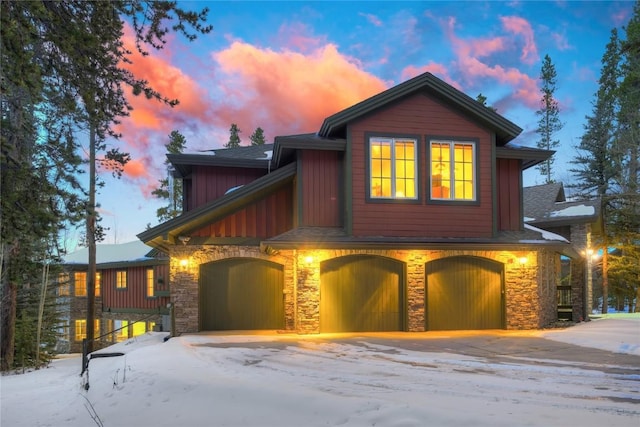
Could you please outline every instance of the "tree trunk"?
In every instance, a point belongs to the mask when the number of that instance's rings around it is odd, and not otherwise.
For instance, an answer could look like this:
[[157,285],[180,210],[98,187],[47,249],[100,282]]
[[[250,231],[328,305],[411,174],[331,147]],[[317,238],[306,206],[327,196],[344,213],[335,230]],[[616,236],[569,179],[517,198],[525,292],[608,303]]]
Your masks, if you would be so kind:
[[602,314],[608,314],[608,239],[605,238],[603,250],[602,263],[602,299]]
[[88,252],[87,291],[87,306],[86,331],[87,353],[91,353],[93,350],[95,315],[95,287],[96,265],[96,243],[95,239],[96,223],[95,197],[96,189],[96,130],[94,125],[90,125],[89,142],[90,147],[89,170],[89,177],[90,181],[89,186],[89,197],[87,215],[87,228],[86,232],[87,236]]
[[18,286],[9,277],[7,265],[12,256],[6,253],[8,250],[6,244],[2,243],[0,246],[1,251],[0,255],[2,258],[0,261],[0,276],[2,279],[2,299],[0,302],[0,310],[2,318],[2,323],[0,326],[0,370],[5,371],[9,370],[13,365],[13,358],[15,351],[16,317],[16,308],[18,300]]

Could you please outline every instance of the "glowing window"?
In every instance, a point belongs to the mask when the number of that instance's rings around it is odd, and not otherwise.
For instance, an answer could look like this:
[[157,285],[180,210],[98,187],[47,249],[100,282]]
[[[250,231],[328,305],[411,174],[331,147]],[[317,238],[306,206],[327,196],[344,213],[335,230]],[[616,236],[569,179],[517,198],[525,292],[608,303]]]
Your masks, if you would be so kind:
[[77,341],[81,341],[86,338],[86,320],[75,320],[75,340]]
[[119,330],[115,330],[115,338],[116,342],[120,342],[125,340],[129,338],[129,322],[124,320],[116,320],[114,323],[115,328]]
[[116,288],[119,289],[126,289],[127,287],[127,274],[126,270],[116,271]]
[[153,268],[150,268],[146,270],[146,281],[147,297],[154,297],[154,272]]
[[75,293],[74,291],[75,296],[87,296],[87,276],[86,272],[74,272],[74,285]]
[[145,334],[146,332],[146,322],[137,322],[132,324],[132,335],[133,337]]
[[431,199],[440,200],[458,200],[471,201],[476,200],[475,159],[475,144],[471,142],[445,141],[431,141],[430,145],[431,155]]
[[95,296],[97,297],[101,296],[101,272],[97,271],[96,273],[95,280]]
[[375,199],[417,199],[417,164],[416,159],[417,143],[416,139],[386,138],[380,138],[374,137],[369,140],[370,166],[370,198]]

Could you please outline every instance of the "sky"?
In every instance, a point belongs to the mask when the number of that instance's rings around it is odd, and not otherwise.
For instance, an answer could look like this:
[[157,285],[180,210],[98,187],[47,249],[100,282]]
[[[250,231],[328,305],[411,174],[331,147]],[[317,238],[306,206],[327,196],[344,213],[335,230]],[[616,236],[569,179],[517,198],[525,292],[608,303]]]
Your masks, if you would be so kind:
[[[46,369],[1,377],[0,424],[13,427],[84,427],[98,425],[107,427],[222,426],[264,427],[275,426],[382,426],[386,427],[439,426],[511,427],[518,426],[560,427],[569,426],[636,426],[640,415],[639,377],[640,341],[640,316],[603,318],[564,329],[533,331],[497,331],[515,339],[532,337],[581,346],[566,350],[593,354],[591,348],[636,356],[634,361],[616,363],[606,352],[601,363],[533,357],[527,347],[509,344],[509,353],[479,357],[448,352],[446,347],[435,352],[419,351],[416,346],[402,345],[403,337],[392,335],[388,345],[367,334],[344,342],[323,334],[308,336],[281,334],[242,335],[208,334],[185,335],[164,341],[166,333],[152,332],[125,341],[98,352],[122,352],[124,356],[90,359],[88,373],[80,377],[81,360],[78,354],[56,360]],[[438,337],[437,332],[421,334],[426,341]],[[544,350],[546,344],[534,344]],[[490,339],[507,339],[502,335]]]
[[[276,136],[316,132],[328,116],[426,71],[431,73],[474,98],[481,92],[498,112],[524,129],[514,144],[536,146],[537,116],[541,96],[539,78],[543,57],[549,55],[558,73],[556,94],[564,128],[554,136],[562,143],[556,155],[555,181],[569,182],[571,178],[566,162],[573,157],[584,128],[586,114],[590,115],[601,67],[601,59],[613,28],[622,30],[631,17],[634,2],[626,1],[441,1],[437,2],[369,1],[278,2],[220,1],[192,1],[179,4],[194,11],[208,6],[212,32],[190,43],[180,35],[170,34],[165,48],[146,57],[134,53],[130,70],[168,98],[179,98],[180,104],[173,109],[142,97],[128,96],[134,110],[118,127],[123,139],[110,142],[133,156],[120,181],[103,172],[106,185],[97,196],[104,226],[109,228],[105,243],[121,243],[135,240],[137,234],[158,223],[155,210],[163,204],[150,193],[166,175],[165,156],[169,133],[176,129],[186,137],[189,154],[222,147],[228,141],[230,124],[237,123],[243,145],[249,145],[249,137],[258,126],[263,129],[268,143]],[[525,172],[525,185],[542,184],[543,179],[535,169]],[[126,27],[125,45],[133,47],[130,27]]]

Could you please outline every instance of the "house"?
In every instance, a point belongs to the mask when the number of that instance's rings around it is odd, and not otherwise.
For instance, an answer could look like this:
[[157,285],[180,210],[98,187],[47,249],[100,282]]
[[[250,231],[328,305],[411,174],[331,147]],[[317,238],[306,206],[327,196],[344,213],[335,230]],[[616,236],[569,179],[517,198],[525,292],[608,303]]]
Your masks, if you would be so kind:
[[566,238],[523,222],[522,171],[547,159],[553,152],[509,144],[521,133],[521,128],[427,72],[326,118],[316,133],[276,137],[272,145],[214,150],[210,153],[167,155],[184,186],[184,214],[137,235],[144,243],[170,254],[170,297],[175,309],[176,334],[215,330],[279,330],[301,333],[540,328],[554,323],[558,317],[556,297],[561,269],[560,256],[580,258]]
[[[123,244],[98,244],[96,248],[95,313],[94,336],[97,349],[163,326],[168,331],[167,315],[169,299],[168,284],[169,260],[167,256],[139,241],[134,241]],[[58,347],[58,352],[82,352],[82,342],[86,337],[88,252],[88,248],[82,248],[63,257],[64,272],[58,276],[58,300],[62,309],[63,317],[68,326],[64,328]]]
[[592,267],[590,258],[593,253],[592,236],[601,234],[602,228],[601,205],[600,199],[571,201],[566,199],[563,183],[550,183],[523,188],[524,202],[524,223],[544,229],[562,236],[571,242],[575,250],[583,256],[574,259],[562,258],[563,267],[561,277],[562,284],[558,288],[558,303],[559,319],[574,320],[587,319],[593,308],[592,294],[593,286],[591,272]]

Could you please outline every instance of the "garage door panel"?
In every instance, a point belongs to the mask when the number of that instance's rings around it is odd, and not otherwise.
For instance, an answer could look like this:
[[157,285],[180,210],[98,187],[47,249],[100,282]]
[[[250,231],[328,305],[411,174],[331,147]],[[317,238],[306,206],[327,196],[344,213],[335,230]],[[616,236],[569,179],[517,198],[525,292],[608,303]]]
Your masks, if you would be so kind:
[[200,289],[201,330],[238,330],[261,329],[279,329],[284,327],[283,269],[281,265],[263,260],[236,258],[209,263],[201,266]]
[[321,268],[321,285],[320,328],[322,332],[353,332],[376,331],[393,331],[402,329],[403,303],[403,264],[394,260],[371,256],[347,256],[324,262]]
[[426,264],[426,329],[431,330],[497,329],[503,327],[502,265],[494,261],[475,257],[451,257],[433,261]]

